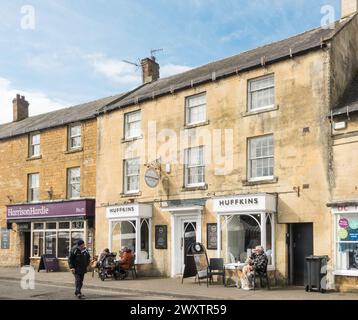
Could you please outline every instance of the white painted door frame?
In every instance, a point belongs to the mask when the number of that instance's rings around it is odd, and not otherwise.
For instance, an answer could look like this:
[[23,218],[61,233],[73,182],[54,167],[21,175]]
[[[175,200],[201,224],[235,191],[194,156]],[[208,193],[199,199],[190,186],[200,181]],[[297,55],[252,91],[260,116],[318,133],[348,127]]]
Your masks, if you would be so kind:
[[184,222],[196,222],[196,237],[198,242],[201,242],[202,230],[202,216],[201,211],[194,211],[190,212],[184,211],[186,212],[172,212],[171,221],[171,250],[172,254],[171,259],[171,277],[175,277],[183,273],[182,266],[178,265],[181,264],[183,257],[183,253],[181,249],[181,240],[183,229]]

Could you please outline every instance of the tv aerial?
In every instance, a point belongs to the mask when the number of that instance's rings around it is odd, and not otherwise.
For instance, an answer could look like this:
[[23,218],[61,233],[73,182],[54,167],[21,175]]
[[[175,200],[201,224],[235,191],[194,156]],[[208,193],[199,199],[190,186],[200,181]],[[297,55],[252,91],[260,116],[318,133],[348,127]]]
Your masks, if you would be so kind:
[[122,60],[122,62],[123,62],[130,65],[134,66],[138,69],[135,70],[138,71],[138,70],[141,66],[140,64],[140,60],[139,58],[137,64],[136,62],[132,62],[127,60]]
[[156,59],[155,53],[156,55],[156,53],[164,51],[164,49],[160,48],[158,49],[152,49],[150,53],[151,53],[151,57],[153,61],[154,60],[155,61]]

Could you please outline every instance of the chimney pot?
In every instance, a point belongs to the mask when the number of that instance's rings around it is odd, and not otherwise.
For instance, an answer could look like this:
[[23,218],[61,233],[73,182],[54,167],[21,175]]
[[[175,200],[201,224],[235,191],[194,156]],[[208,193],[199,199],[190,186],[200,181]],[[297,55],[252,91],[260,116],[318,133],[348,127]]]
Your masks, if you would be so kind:
[[20,94],[17,94],[15,98],[13,100],[13,122],[16,122],[21,121],[29,117],[29,105],[28,101],[25,100],[25,96],[21,96]]
[[342,18],[345,18],[350,16],[358,12],[358,0],[341,0],[341,12]]
[[160,77],[160,68],[159,64],[155,61],[155,57],[150,57],[152,58],[146,58],[141,60],[142,72],[142,78],[143,84],[152,82],[157,81]]

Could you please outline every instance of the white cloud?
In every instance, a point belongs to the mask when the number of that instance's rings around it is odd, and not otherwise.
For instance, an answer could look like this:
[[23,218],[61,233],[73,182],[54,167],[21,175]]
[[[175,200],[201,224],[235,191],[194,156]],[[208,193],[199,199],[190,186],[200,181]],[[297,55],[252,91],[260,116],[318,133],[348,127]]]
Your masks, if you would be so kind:
[[12,100],[15,98],[16,94],[20,94],[26,97],[26,99],[30,104],[29,110],[30,116],[48,112],[68,107],[73,104],[51,98],[41,91],[21,89],[13,87],[12,83],[7,79],[0,77],[0,123],[6,123],[12,121]]
[[180,65],[171,64],[167,64],[167,65],[162,66],[160,70],[162,78],[167,77],[180,73],[185,72],[192,69],[191,67]]
[[90,64],[94,69],[94,71],[105,76],[105,77],[114,82],[121,84],[130,84],[128,85],[139,84],[141,80],[140,70],[136,67],[126,63],[120,60],[108,58],[103,54],[99,53],[97,54],[91,54],[86,56],[86,57]]
[[[111,81],[119,84],[134,85],[139,85],[141,82],[141,67],[139,66],[137,67],[133,65],[129,64],[117,59],[109,58],[105,55],[101,53],[92,54],[85,56],[85,57],[93,68],[95,72],[104,76]],[[191,69],[191,67],[180,65],[171,64],[167,64],[160,67],[160,73],[162,78],[170,76],[187,71]]]

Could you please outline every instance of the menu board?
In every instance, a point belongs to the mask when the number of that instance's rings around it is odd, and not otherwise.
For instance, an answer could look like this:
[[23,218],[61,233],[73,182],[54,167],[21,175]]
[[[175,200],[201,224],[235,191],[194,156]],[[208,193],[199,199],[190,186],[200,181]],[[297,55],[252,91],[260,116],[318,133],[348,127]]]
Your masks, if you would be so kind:
[[167,249],[167,226],[165,225],[158,225],[156,226],[155,227],[155,248],[158,249]]
[[210,250],[217,250],[218,245],[217,244],[217,224],[215,223],[213,224],[207,224],[207,249]]
[[38,271],[45,270],[48,272],[50,271],[54,272],[58,272],[59,270],[59,262],[57,258],[53,255],[42,255],[41,258],[39,266]]
[[2,228],[1,231],[1,249],[9,249],[10,247],[10,233],[8,229],[4,228]]

